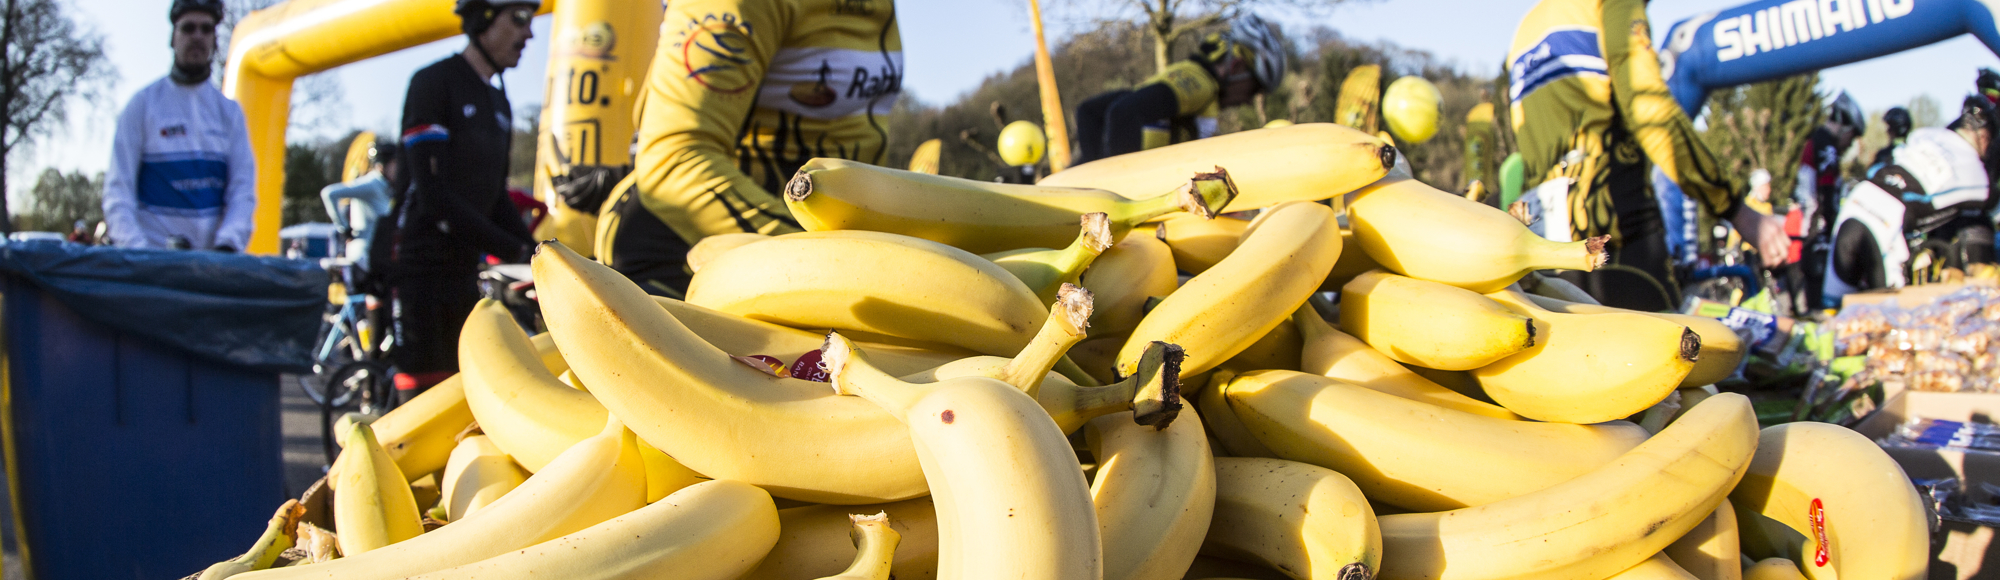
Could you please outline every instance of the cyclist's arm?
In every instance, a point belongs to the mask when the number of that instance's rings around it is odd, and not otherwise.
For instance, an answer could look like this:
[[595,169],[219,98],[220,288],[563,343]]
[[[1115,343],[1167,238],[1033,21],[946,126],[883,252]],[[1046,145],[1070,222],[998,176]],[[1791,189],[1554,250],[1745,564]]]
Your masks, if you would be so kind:
[[1652,162],[1710,214],[1718,218],[1731,218],[1741,206],[1737,185],[1699,137],[1691,121],[1678,105],[1662,78],[1658,58],[1651,46],[1644,0],[1606,0],[1602,5],[1602,36],[1607,67],[1611,74],[1612,93],[1627,128]]
[[[456,191],[441,177],[443,158],[453,136],[444,122],[451,113],[451,100],[440,75],[420,74],[413,77],[406,97],[403,124],[405,171],[412,178],[414,194],[409,197],[418,207],[399,211],[407,214],[403,220],[410,223],[419,218],[435,218],[447,224],[451,236],[467,240],[475,249],[512,261],[521,258],[533,237],[524,232],[517,235],[489,218],[488,208],[474,208],[465,196]],[[495,197],[502,202],[508,200],[504,193]],[[426,222],[415,227],[433,227]]]
[[350,230],[346,212],[340,211],[340,201],[358,198],[357,191],[360,187],[353,182],[343,182],[328,185],[321,190],[321,196],[330,220],[336,227],[342,230]]
[[662,36],[648,78],[638,130],[638,153],[634,173],[636,190],[644,207],[691,244],[708,235],[737,232],[786,233],[800,230],[782,200],[739,169],[734,153],[769,63],[780,47],[789,18],[783,2],[774,0],[695,0],[671,2],[665,11]]

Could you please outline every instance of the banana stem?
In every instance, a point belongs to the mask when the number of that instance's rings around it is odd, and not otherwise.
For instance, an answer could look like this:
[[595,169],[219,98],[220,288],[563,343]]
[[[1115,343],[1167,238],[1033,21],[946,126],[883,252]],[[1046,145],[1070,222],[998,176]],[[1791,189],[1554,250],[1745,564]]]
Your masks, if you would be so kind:
[[1128,410],[1133,411],[1135,423],[1164,429],[1175,418],[1183,405],[1178,378],[1179,364],[1185,353],[1178,346],[1157,341],[1150,343],[1141,359],[1139,371],[1133,375],[1113,384],[1095,387],[1085,387],[1058,381],[1045,388],[1037,398],[1038,403],[1053,416],[1065,415],[1058,423],[1072,422],[1078,425],[1100,416]]
[[906,419],[906,411],[930,391],[928,386],[909,383],[882,370],[868,361],[863,353],[848,339],[835,332],[829,334],[821,350],[822,354],[821,364],[829,375],[829,381],[836,394],[859,396],[878,405],[901,421]]
[[872,516],[853,514],[849,515],[854,526],[850,533],[857,547],[857,555],[852,564],[841,574],[819,580],[888,580],[891,574],[895,551],[900,541],[900,535],[890,527],[886,511]]
[[1053,284],[1039,288],[1033,288],[1044,303],[1052,303],[1057,300],[1060,287],[1079,282],[1082,273],[1113,243],[1113,233],[1108,216],[1102,212],[1085,213],[1080,217],[1081,227],[1078,237],[1069,246],[1057,251],[1047,263],[1055,274],[1050,280]]
[[1116,222],[1130,226],[1145,222],[1157,217],[1178,211],[1183,211],[1209,219],[1219,215],[1224,207],[1237,196],[1238,190],[1226,170],[1218,166],[1214,172],[1195,174],[1185,183],[1173,190],[1155,197],[1138,200],[1122,206],[1116,216],[1112,216]]
[[1093,309],[1092,295],[1089,291],[1073,284],[1063,283],[1060,287],[1048,318],[1037,334],[1019,354],[1008,362],[995,377],[1032,396],[1036,395],[1044,378],[1072,346],[1082,341],[1086,336],[1087,321]]
[[1609,257],[1605,250],[1609,236],[1599,236],[1578,242],[1557,243],[1537,236],[1531,239],[1532,243],[1528,249],[1527,256],[1529,264],[1539,269],[1566,269],[1590,272],[1606,264]]

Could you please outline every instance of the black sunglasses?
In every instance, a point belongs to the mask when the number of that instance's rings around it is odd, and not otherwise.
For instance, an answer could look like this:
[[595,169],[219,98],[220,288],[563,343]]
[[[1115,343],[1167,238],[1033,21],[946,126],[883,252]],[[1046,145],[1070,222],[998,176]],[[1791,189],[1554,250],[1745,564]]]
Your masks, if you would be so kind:
[[178,26],[178,30],[181,34],[186,35],[201,34],[210,35],[214,34],[216,28],[214,24],[189,22]]

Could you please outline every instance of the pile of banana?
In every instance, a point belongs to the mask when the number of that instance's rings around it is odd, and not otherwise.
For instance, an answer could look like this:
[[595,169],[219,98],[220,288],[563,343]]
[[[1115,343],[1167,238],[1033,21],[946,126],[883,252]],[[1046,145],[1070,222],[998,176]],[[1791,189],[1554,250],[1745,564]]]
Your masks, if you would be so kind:
[[1035,185],[990,184],[825,159],[810,160],[783,191],[805,234],[715,236],[695,246],[685,301],[651,296],[626,278],[551,241],[531,261],[547,333],[529,337],[500,304],[482,303],[463,326],[458,375],[380,418],[351,416],[338,425],[344,450],[329,473],[332,531],[306,523],[296,502],[282,507],[251,551],[203,572],[203,578],[945,579],[1382,579],[1924,578],[1930,550],[1925,510],[1903,471],[1870,440],[1836,425],[1792,423],[1760,430],[1748,399],[1712,389],[1744,355],[1738,338],[1715,320],[1605,308],[1544,270],[1590,270],[1604,262],[1603,239],[1560,244],[1536,236],[1507,214],[1391,173],[1396,151],[1381,140],[1337,125],[1311,124],[1239,133],[1085,164]]

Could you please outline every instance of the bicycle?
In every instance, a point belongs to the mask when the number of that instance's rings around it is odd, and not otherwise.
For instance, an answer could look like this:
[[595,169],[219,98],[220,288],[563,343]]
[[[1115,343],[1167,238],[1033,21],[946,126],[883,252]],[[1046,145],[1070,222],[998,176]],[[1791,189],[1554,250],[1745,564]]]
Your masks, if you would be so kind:
[[327,311],[323,316],[321,337],[314,352],[313,374],[298,377],[301,389],[321,410],[323,445],[329,465],[337,455],[332,428],[337,410],[352,406],[361,413],[375,415],[385,413],[395,405],[393,381],[395,370],[388,357],[395,340],[379,330],[376,314],[379,304],[375,297],[359,290],[359,279],[365,272],[348,258],[327,258],[320,262],[332,274]]

